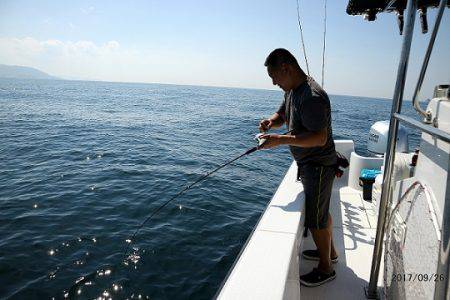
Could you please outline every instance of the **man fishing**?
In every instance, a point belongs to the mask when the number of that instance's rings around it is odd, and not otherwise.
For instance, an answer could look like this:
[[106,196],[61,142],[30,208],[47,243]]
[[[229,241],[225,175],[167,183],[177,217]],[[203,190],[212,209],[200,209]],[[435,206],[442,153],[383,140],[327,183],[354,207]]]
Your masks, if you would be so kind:
[[286,135],[266,134],[261,137],[267,140],[262,146],[263,150],[283,145],[289,145],[290,150],[298,166],[298,175],[304,187],[305,201],[305,228],[309,228],[318,250],[309,250],[303,251],[302,255],[306,259],[319,261],[318,266],[309,273],[300,276],[300,283],[306,286],[318,286],[335,278],[336,274],[332,266],[332,262],[337,262],[338,254],[335,249],[332,237],[332,219],[329,213],[329,208],[333,182],[335,175],[336,153],[332,135],[330,102],[327,93],[310,77],[306,75],[299,65],[295,57],[287,49],[276,49],[269,54],[264,64],[274,85],[278,85],[285,93],[284,98],[278,110],[269,118],[261,121],[259,125],[260,131],[265,132],[272,128],[276,128],[286,124],[291,134]]

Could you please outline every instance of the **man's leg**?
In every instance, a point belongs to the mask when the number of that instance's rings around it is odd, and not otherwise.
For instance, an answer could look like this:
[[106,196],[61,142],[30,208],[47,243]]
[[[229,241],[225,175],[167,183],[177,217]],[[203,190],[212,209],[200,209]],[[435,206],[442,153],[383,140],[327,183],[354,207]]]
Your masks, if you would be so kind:
[[331,238],[331,245],[330,258],[334,258],[338,257],[338,254],[334,245],[333,234],[333,224],[331,214],[328,214],[328,219],[327,228],[329,231]]
[[[332,220],[329,213],[329,209],[332,187],[334,176],[334,168],[324,167],[307,167],[301,169],[301,179],[303,184],[305,195],[305,225],[311,232],[314,240],[317,247],[319,259],[319,265],[309,273],[300,276],[300,281],[302,285],[311,287],[320,285],[335,278],[336,274],[331,264],[332,247],[335,255],[336,253],[332,241]],[[304,257],[306,251],[303,252]]]
[[331,262],[331,258],[334,258],[338,256],[333,243],[332,234],[332,217],[328,213],[327,228],[321,229],[311,229],[312,236],[315,243],[319,252],[320,258],[318,269],[324,272],[328,273],[332,271]]
[[312,236],[319,252],[320,260],[318,265],[318,269],[326,273],[330,273],[332,271],[331,264],[330,254],[331,250],[331,237],[327,228],[323,229],[311,229]]

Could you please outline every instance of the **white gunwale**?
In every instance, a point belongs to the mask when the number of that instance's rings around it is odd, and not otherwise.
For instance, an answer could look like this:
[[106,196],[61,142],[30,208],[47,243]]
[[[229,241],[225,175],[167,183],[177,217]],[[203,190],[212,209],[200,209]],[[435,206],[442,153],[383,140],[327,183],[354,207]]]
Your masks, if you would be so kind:
[[[299,254],[304,249],[310,249],[314,247],[311,237],[303,238],[303,222],[304,197],[302,184],[296,180],[297,169],[295,162],[293,162],[251,235],[223,284],[217,296],[218,299],[365,299],[364,289],[368,284],[370,273],[370,266],[376,229],[376,213],[374,205],[363,200],[361,191],[347,186],[348,180],[348,169],[345,176],[336,180],[334,184],[330,208],[333,219],[334,241],[340,255],[338,263],[334,266],[337,273],[336,279],[319,287],[312,288],[300,287],[299,282],[299,275],[310,271],[318,262],[304,261]],[[336,142],[336,149],[349,159],[354,149],[353,141],[343,140]]]

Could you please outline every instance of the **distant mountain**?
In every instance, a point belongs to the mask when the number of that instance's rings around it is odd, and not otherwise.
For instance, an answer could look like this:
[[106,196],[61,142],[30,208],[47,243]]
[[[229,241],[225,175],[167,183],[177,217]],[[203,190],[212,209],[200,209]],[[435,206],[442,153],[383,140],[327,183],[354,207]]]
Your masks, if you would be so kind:
[[37,69],[29,67],[19,66],[6,65],[0,64],[0,78],[7,78],[30,79],[60,79],[58,78],[50,75]]

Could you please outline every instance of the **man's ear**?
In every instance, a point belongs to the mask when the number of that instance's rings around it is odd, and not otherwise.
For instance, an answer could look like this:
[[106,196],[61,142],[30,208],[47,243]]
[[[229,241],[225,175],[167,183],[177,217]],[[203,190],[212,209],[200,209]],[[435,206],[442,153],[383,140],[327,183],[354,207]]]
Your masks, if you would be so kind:
[[283,74],[288,74],[290,71],[290,65],[286,64],[287,63],[282,63],[280,67],[280,71],[281,70]]

